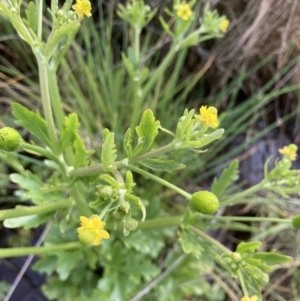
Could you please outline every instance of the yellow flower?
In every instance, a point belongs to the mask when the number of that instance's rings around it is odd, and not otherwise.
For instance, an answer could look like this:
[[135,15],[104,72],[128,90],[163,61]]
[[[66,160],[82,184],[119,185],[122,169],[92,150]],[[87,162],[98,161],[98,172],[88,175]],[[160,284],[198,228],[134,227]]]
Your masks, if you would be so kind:
[[227,18],[223,18],[221,22],[220,23],[220,29],[222,32],[226,32],[228,28],[229,24],[229,20]]
[[184,3],[183,3],[181,4],[180,4],[177,10],[177,16],[186,21],[191,17],[193,13],[188,4]]
[[196,115],[197,118],[201,121],[203,126],[208,126],[212,128],[214,128],[218,127],[219,123],[218,119],[217,110],[216,108],[211,106],[207,108],[207,106],[201,106],[200,109],[200,115]]
[[91,5],[90,1],[86,0],[77,0],[76,4],[71,7],[76,11],[76,14],[81,18],[85,17],[84,16],[85,14],[88,18],[89,17],[92,15],[91,12]]
[[281,149],[278,150],[279,152],[280,153],[290,160],[293,161],[295,161],[296,160],[297,152],[298,147],[294,144],[289,144],[291,145],[285,146]]
[[241,301],[258,301],[258,297],[255,295],[251,297],[246,296],[242,297]]
[[92,243],[94,245],[99,245],[102,239],[107,239],[110,237],[108,232],[102,229],[104,229],[105,224],[97,215],[93,215],[89,218],[88,218],[84,216],[80,216],[81,226],[77,230],[79,234],[79,238],[84,244],[88,244]]

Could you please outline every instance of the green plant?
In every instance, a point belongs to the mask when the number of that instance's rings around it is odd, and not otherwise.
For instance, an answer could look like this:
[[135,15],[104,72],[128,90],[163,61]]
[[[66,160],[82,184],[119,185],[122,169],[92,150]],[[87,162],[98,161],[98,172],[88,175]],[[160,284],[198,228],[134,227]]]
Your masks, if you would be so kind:
[[[181,150],[191,150],[199,153],[206,152],[202,148],[222,137],[224,129],[217,129],[219,122],[216,107],[201,106],[199,116],[192,110],[185,110],[178,120],[175,131],[165,127],[164,122],[157,121],[151,109],[145,109],[139,122],[141,105],[147,105],[154,94],[159,101],[161,93],[157,91],[157,84],[178,53],[205,40],[222,36],[228,25],[228,20],[206,6],[200,28],[195,28],[192,9],[196,1],[189,3],[174,1],[172,10],[167,11],[170,21],[160,20],[164,30],[173,42],[165,58],[151,71],[141,59],[141,29],[152,19],[156,12],[139,0],[119,6],[119,16],[128,23],[132,32],[132,41],[127,53],[122,53],[122,61],[126,70],[126,80],[130,81],[127,97],[132,97],[134,105],[128,109],[132,111],[128,129],[124,131],[125,120],[118,120],[118,104],[101,102],[108,114],[100,124],[102,144],[100,149],[88,149],[81,137],[78,116],[74,113],[65,116],[61,100],[56,73],[78,30],[84,15],[90,16],[90,1],[78,0],[74,7],[78,16],[71,9],[72,1],[67,0],[62,7],[58,8],[58,1],[53,0],[49,11],[53,22],[49,35],[44,37],[42,27],[43,2],[29,3],[25,18],[21,18],[21,2],[8,0],[0,4],[0,14],[10,21],[20,36],[29,44],[38,63],[43,116],[38,111],[34,112],[18,103],[12,103],[12,112],[18,124],[32,134],[33,141],[29,143],[15,138],[13,129],[5,129],[5,135],[1,135],[2,158],[18,171],[10,175],[11,181],[19,185],[21,200],[30,200],[34,206],[20,205],[13,209],[0,210],[0,220],[4,220],[4,226],[32,228],[51,221],[52,226],[42,247],[32,247],[0,249],[0,257],[22,256],[29,254],[43,255],[34,268],[49,276],[48,283],[43,287],[48,299],[73,300],[139,300],[153,289],[154,296],[166,296],[163,300],[181,300],[186,296],[199,296],[211,301],[212,296],[220,296],[221,286],[233,300],[245,295],[242,299],[262,298],[260,284],[266,284],[273,265],[287,263],[292,258],[273,251],[267,252],[255,252],[262,244],[258,241],[240,243],[234,253],[208,234],[209,230],[223,227],[223,222],[256,221],[273,222],[291,229],[295,220],[267,216],[260,218],[210,215],[218,209],[218,198],[222,209],[228,204],[241,202],[261,191],[270,191],[285,197],[298,191],[299,173],[290,167],[296,150],[292,145],[283,151],[284,159],[278,160],[275,167],[269,171],[266,163],[264,180],[255,186],[241,192],[233,193],[228,189],[237,177],[238,162],[234,161],[212,185],[211,192],[197,192],[193,195],[162,177],[163,172],[177,172],[185,166],[171,157],[170,152]],[[165,211],[158,196],[147,200],[151,193],[143,190],[143,186],[135,184],[142,178],[159,183],[192,202],[193,213],[189,208],[179,208],[177,216]],[[15,151],[17,147],[24,151],[41,157],[46,173],[35,173],[23,168],[16,156],[11,155],[8,151]],[[155,264],[155,260],[162,251],[166,240],[173,239],[175,230],[179,226],[178,239],[183,251],[176,248],[169,250],[162,265]],[[194,280],[199,273],[211,276],[220,287],[204,279],[196,279],[198,288],[190,283],[182,283],[184,279]],[[202,208],[198,203],[198,197],[204,193],[206,205],[214,205],[201,214]],[[233,294],[219,276],[232,276]],[[166,295],[175,286],[178,291],[176,295]],[[114,75],[119,79],[125,74],[124,70]],[[143,290],[143,284],[150,282],[149,289]],[[169,83],[174,86],[178,73]],[[110,79],[103,74],[101,78],[103,82]],[[115,129],[122,138],[116,140]],[[168,103],[167,91],[162,97]],[[159,134],[167,138],[157,139]],[[139,175],[135,181],[132,174]],[[193,203],[197,196],[197,206]],[[207,292],[214,291],[214,295]]]

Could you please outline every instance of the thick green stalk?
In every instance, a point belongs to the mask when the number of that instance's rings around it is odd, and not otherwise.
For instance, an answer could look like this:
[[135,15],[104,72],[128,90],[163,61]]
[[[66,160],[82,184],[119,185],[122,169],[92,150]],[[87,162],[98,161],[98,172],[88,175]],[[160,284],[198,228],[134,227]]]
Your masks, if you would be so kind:
[[48,71],[49,89],[52,102],[52,105],[57,125],[60,131],[63,129],[63,124],[65,116],[64,113],[60,94],[57,81],[57,77],[56,70],[57,70],[54,66],[52,67],[48,67]]
[[0,221],[6,219],[19,217],[33,215],[40,215],[49,213],[57,211],[57,210],[69,207],[73,204],[69,201],[63,200],[65,201],[61,201],[53,203],[41,205],[34,206],[30,206],[26,207],[26,206],[10,209],[0,210]]
[[67,243],[50,246],[36,247],[28,247],[14,248],[10,248],[0,249],[0,258],[8,258],[24,256],[31,255],[31,254],[36,255],[41,255],[49,253],[52,254],[55,252],[64,250],[77,249],[82,247],[82,244],[79,242],[69,242],[71,243]]
[[159,77],[163,75],[163,74],[169,66],[172,61],[172,60],[177,52],[178,45],[171,45],[171,47],[167,55],[157,69],[150,75],[150,79],[149,80],[145,86],[142,92],[143,92],[143,98],[145,98],[150,91],[152,89]]
[[[56,75],[57,67],[55,66],[50,66],[49,65],[48,70],[49,88],[52,104],[53,109],[56,122],[60,131],[62,131],[65,118],[65,114],[63,108],[63,102],[62,102],[58,84],[57,79],[57,73]],[[69,165],[73,165],[74,163],[75,157],[73,152],[72,151],[71,147],[66,148],[66,161]]]
[[[152,219],[147,220],[143,222],[139,222],[137,230],[150,230],[159,228],[172,227],[176,227],[180,226],[182,218],[182,216],[174,216],[170,217],[164,217]],[[109,230],[113,230],[114,228],[114,224],[112,223],[110,223],[106,225],[106,229]],[[120,231],[122,229],[124,229],[120,227]]]
[[44,58],[40,57],[43,55],[41,54],[36,56],[38,57],[37,58],[39,71],[40,87],[43,107],[44,115],[47,123],[47,127],[48,133],[52,146],[53,150],[56,155],[59,151],[59,147],[56,132],[53,116],[49,91],[48,76],[47,66],[48,62],[44,60]]
[[155,175],[144,170],[129,164],[128,163],[127,168],[130,170],[138,173],[142,175],[146,178],[149,178],[171,189],[175,191],[183,196],[188,199],[191,199],[191,194],[190,194],[176,186],[161,178]]

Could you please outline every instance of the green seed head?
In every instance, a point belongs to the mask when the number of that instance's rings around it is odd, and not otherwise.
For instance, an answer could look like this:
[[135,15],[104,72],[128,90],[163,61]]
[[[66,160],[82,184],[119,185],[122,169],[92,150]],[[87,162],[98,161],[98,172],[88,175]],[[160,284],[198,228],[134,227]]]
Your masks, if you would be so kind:
[[17,151],[20,146],[22,142],[22,139],[18,132],[12,128],[7,127],[3,127],[5,128],[0,129],[0,150],[11,152]]
[[190,203],[191,208],[196,211],[206,215],[211,215],[215,213],[218,210],[219,206],[219,202],[217,196],[212,193],[208,191],[200,191],[195,193],[194,193],[191,198]]
[[292,224],[294,228],[299,229],[300,229],[300,215],[296,215],[292,220]]

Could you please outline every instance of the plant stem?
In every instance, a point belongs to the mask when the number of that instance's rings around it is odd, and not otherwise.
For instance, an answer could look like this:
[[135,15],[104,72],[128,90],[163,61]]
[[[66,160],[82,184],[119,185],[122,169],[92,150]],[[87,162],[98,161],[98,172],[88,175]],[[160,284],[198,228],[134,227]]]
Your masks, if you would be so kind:
[[57,70],[54,66],[50,67],[48,67],[48,71],[49,89],[51,97],[53,109],[55,116],[56,121],[59,129],[61,131],[63,127],[64,118],[65,118],[64,112],[63,110],[61,98],[58,86],[57,79],[56,70]]
[[149,81],[148,81],[143,90],[143,98],[145,98],[152,88],[155,83],[158,79],[165,71],[168,67],[175,55],[177,51],[178,46],[176,45],[171,45],[170,49],[167,55],[159,66],[155,71],[150,77]]
[[23,217],[21,216],[38,215],[46,214],[48,213],[57,211],[57,210],[69,207],[73,204],[69,201],[63,200],[65,201],[61,201],[53,203],[43,205],[31,206],[24,206],[11,209],[0,210],[0,221],[3,220],[10,218]]
[[242,192],[236,194],[232,197],[229,197],[229,199],[222,202],[220,203],[221,207],[224,207],[230,205],[235,205],[234,201],[235,202],[237,200],[242,199],[259,191],[262,190],[263,186],[263,182],[261,182],[257,184]]
[[190,230],[191,228],[195,233],[211,243],[221,250],[225,253],[230,254],[232,253],[229,249],[215,239],[204,232],[198,228],[194,226],[190,226]]
[[58,143],[55,126],[54,123],[52,110],[51,105],[51,101],[49,91],[48,77],[47,66],[48,62],[44,60],[41,56],[43,55],[41,53],[40,56],[36,56],[37,58],[39,71],[40,87],[43,107],[44,115],[46,120],[48,133],[49,136],[51,141],[53,150],[55,154],[58,154],[59,148]]
[[261,217],[240,216],[216,216],[202,215],[201,218],[206,219],[212,220],[235,221],[240,221],[259,222],[266,222],[285,223],[292,223],[292,220],[288,219],[275,218]]
[[59,165],[66,174],[67,171],[67,167],[64,162],[63,162],[56,156],[51,152],[41,147],[24,142],[21,144],[21,148],[30,153],[41,155],[53,161]]
[[64,250],[77,249],[82,247],[82,244],[79,242],[71,242],[67,243],[50,246],[36,247],[28,247],[14,248],[10,248],[0,249],[0,258],[7,258],[24,256],[32,254],[36,255],[40,255],[54,252]]
[[19,162],[16,158],[16,154],[14,154],[6,152],[0,152],[0,160],[5,162],[8,165],[14,169],[19,173],[20,173],[24,172],[24,168]]
[[[170,227],[176,227],[180,226],[182,218],[182,216],[175,216],[171,217],[164,217],[152,219],[147,220],[143,222],[139,222],[137,230],[150,230],[159,228]],[[115,229],[114,228],[114,224],[112,223],[110,223],[106,225],[106,229],[111,230]],[[122,229],[124,229],[120,227],[120,231]]]
[[[174,145],[172,142],[160,148],[156,149],[155,149],[144,154],[138,156],[131,159],[124,159],[120,161],[118,161],[114,163],[114,167],[118,168],[127,166],[127,163],[134,163],[147,159],[147,158],[158,157],[174,149]],[[69,176],[78,178],[97,175],[105,170],[103,164],[97,164],[92,166],[79,168],[74,170],[70,171]]]
[[166,217],[158,218],[147,220],[143,222],[139,222],[138,227],[138,229],[145,230],[149,230],[158,228],[171,227],[176,227],[180,226],[182,218],[182,216],[175,216],[171,217]]
[[136,172],[142,175],[146,178],[149,178],[171,189],[175,191],[183,196],[188,199],[192,198],[191,194],[190,194],[176,186],[161,178],[144,170],[129,164],[127,166],[128,169]]
[[140,36],[141,30],[139,26],[140,25],[138,25],[134,27],[134,44],[135,58],[135,62],[138,64],[136,65],[140,65]]
[[247,296],[248,298],[248,291],[246,286],[244,280],[243,276],[240,270],[239,269],[238,274],[239,280],[241,285],[244,296]]

